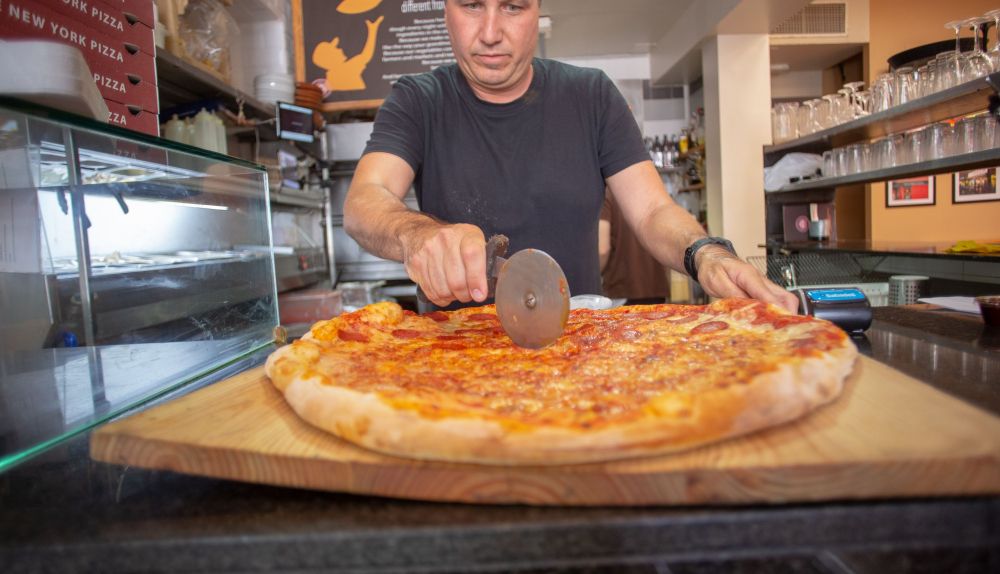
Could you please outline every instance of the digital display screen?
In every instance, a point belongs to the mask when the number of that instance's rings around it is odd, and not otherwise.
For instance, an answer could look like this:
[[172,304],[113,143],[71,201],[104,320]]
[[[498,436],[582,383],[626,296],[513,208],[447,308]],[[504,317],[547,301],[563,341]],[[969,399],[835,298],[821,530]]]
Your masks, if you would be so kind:
[[860,290],[853,288],[847,288],[843,289],[833,289],[808,291],[807,294],[810,300],[814,302],[833,302],[860,301],[865,299],[865,295]]
[[313,110],[308,108],[283,102],[277,102],[277,129],[279,138],[302,142],[314,142],[313,117]]

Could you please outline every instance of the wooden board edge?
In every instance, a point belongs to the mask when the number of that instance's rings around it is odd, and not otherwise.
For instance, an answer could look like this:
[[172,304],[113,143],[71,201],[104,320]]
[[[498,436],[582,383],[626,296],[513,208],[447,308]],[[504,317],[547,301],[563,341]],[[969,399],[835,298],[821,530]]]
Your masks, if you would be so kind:
[[[656,474],[606,474],[602,465],[570,465],[558,467],[499,467],[401,460],[395,465],[357,461],[320,460],[183,445],[129,435],[97,431],[91,436],[91,457],[99,462],[266,485],[434,502],[488,504],[522,504],[534,506],[661,506],[784,504],[854,500],[955,496],[1000,496],[1000,454],[953,460],[875,462],[862,468],[852,464],[727,469],[673,470]],[[147,449],[158,452],[155,458],[143,457],[142,452]]]

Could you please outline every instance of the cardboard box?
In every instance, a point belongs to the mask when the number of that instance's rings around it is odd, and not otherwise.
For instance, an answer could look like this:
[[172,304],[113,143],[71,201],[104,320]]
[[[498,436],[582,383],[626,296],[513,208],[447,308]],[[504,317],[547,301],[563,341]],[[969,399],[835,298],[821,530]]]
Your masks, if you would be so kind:
[[134,21],[140,22],[154,29],[156,23],[154,13],[155,8],[153,0],[107,0],[111,3],[118,4],[122,6],[123,11],[127,17]]
[[134,51],[138,50],[155,56],[155,48],[152,28],[140,22],[131,23],[126,17],[120,5],[111,5],[102,0],[21,0],[26,4],[44,6],[56,12],[78,19],[96,31],[104,34],[110,38],[123,41]]
[[116,125],[135,131],[155,136],[159,136],[159,117],[156,113],[145,110],[135,106],[129,106],[110,100],[105,100],[109,110],[109,118],[108,123]]
[[158,96],[155,84],[155,58],[141,51],[130,52],[123,41],[113,39],[62,13],[58,13],[32,0],[0,0],[0,35],[7,37],[52,40],[73,46],[79,49],[95,78],[98,88],[104,97],[127,104],[139,105],[144,109],[158,111]]

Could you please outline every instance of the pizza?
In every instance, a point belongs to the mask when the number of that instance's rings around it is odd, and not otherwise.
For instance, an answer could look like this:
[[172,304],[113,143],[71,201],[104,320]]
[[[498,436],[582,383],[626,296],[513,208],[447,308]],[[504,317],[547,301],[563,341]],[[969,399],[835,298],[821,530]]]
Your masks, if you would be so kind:
[[298,416],[311,424],[362,447],[401,457],[474,463],[541,465],[591,462],[674,452],[791,421],[838,397],[858,352],[845,333],[830,322],[807,316],[792,315],[776,307],[749,299],[724,299],[708,305],[658,305],[621,307],[602,311],[579,309],[571,312],[563,336],[547,348],[535,350],[517,347],[503,331],[493,305],[419,315],[385,301],[315,324],[304,337],[275,351],[266,362],[265,372]]

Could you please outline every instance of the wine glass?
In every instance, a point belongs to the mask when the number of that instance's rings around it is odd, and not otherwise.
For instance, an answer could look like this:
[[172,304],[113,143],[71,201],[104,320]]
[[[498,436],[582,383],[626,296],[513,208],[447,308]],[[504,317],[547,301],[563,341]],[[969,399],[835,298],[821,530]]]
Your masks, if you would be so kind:
[[963,20],[958,20],[945,23],[945,28],[954,30],[956,39],[956,46],[954,51],[955,57],[946,59],[945,63],[950,66],[954,67],[952,74],[955,82],[950,85],[957,85],[963,83],[961,52],[961,30],[964,24]]
[[984,76],[990,73],[992,69],[992,63],[989,57],[982,49],[980,41],[980,34],[983,25],[991,21],[989,17],[982,16],[967,19],[963,21],[963,25],[972,30],[974,39],[973,50],[962,55],[964,75],[963,76],[964,80],[970,80]]
[[850,111],[848,115],[848,119],[854,119],[867,114],[867,107],[863,105],[862,90],[865,83],[861,81],[849,82],[844,84],[844,88],[849,90],[850,106]]
[[997,33],[997,38],[991,50],[988,52],[992,65],[994,71],[1000,71],[1000,9],[994,9],[986,13],[986,16],[993,19]]

